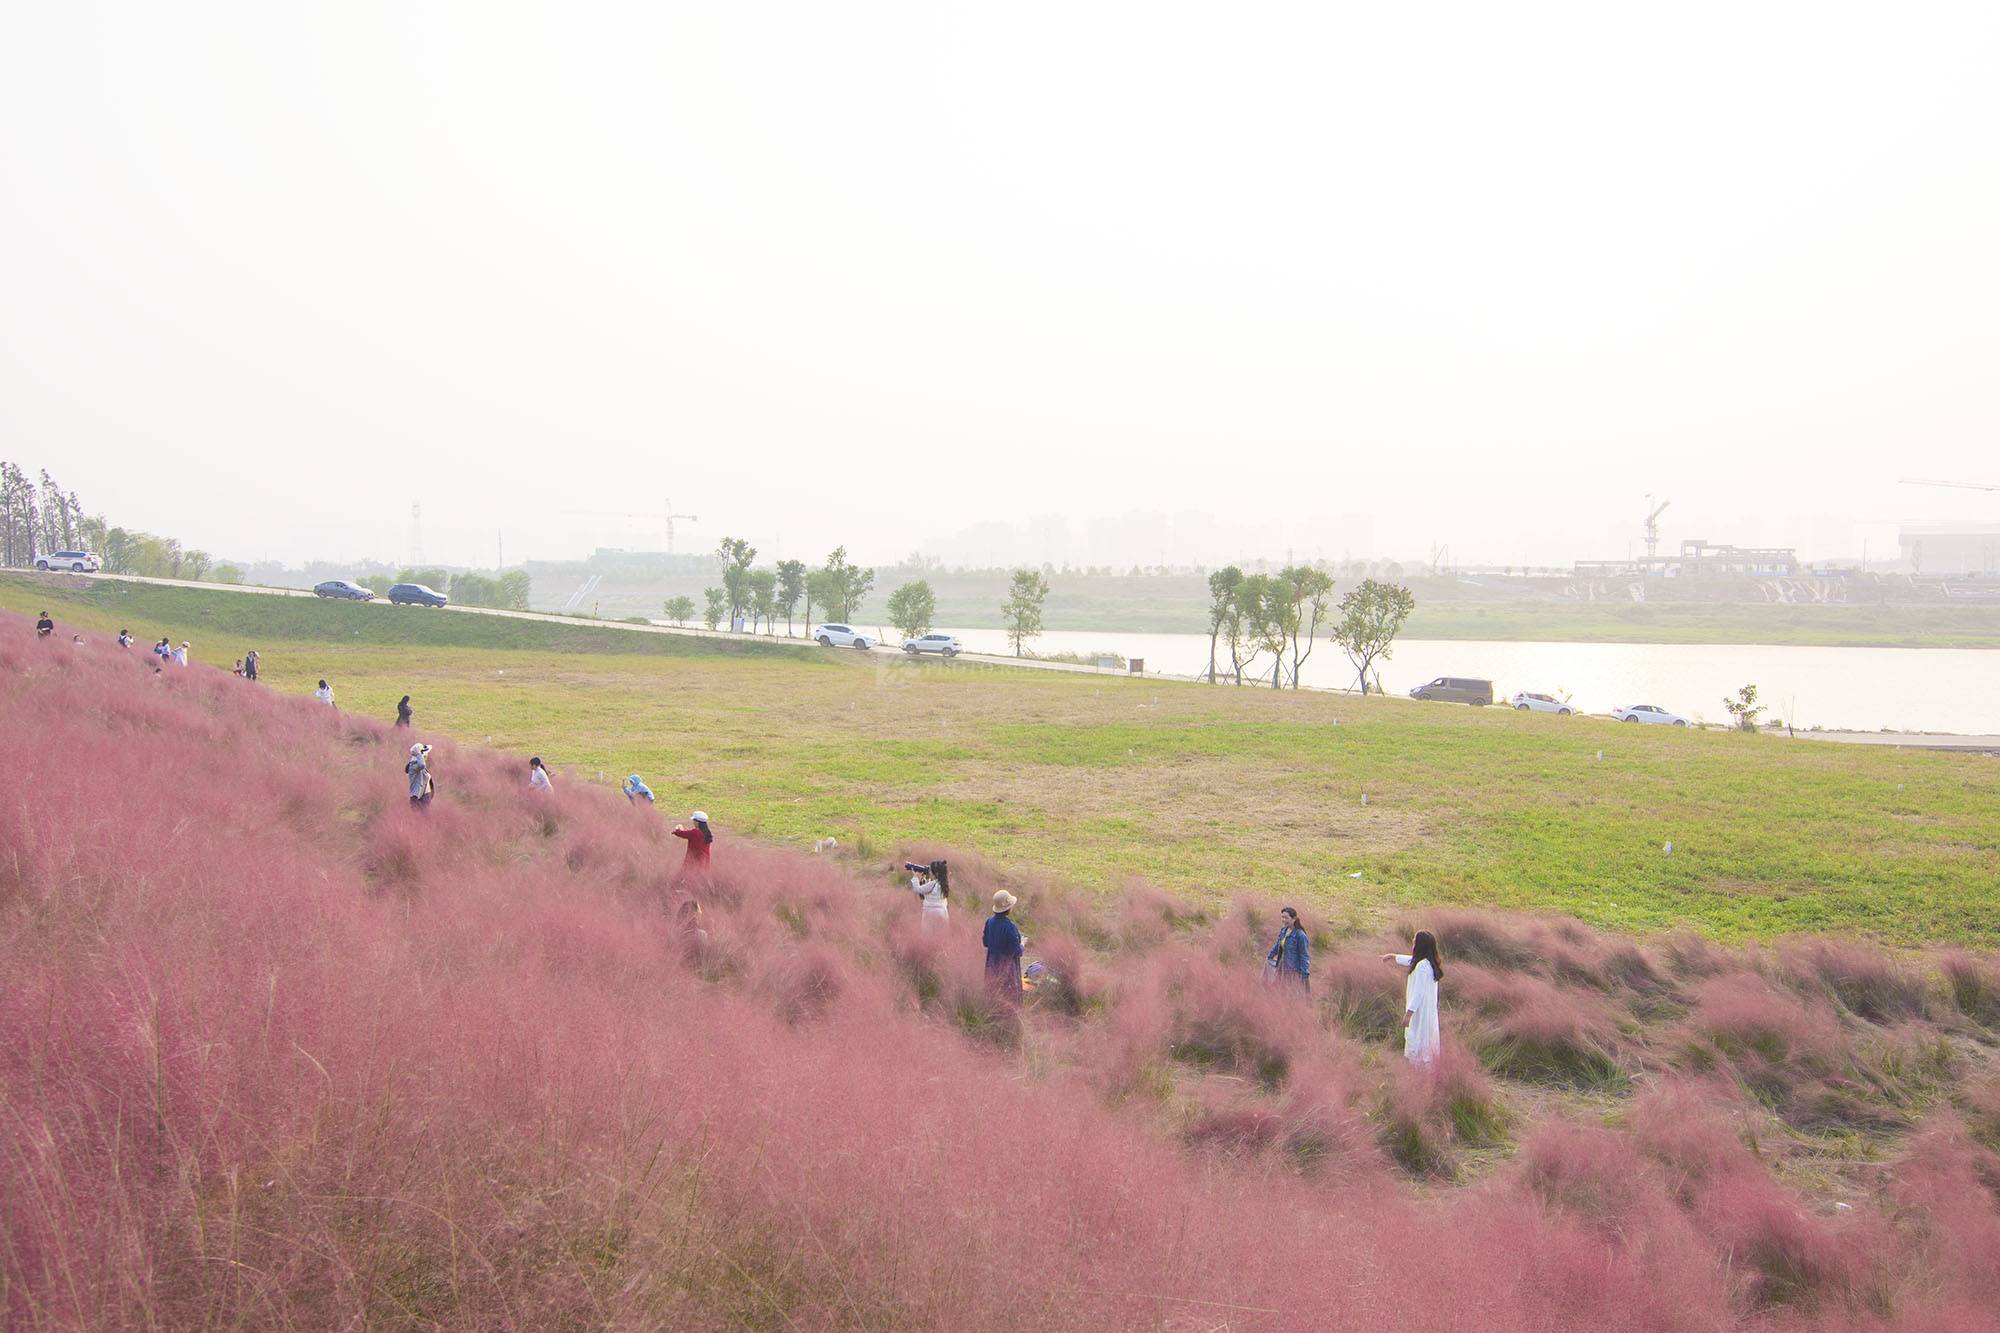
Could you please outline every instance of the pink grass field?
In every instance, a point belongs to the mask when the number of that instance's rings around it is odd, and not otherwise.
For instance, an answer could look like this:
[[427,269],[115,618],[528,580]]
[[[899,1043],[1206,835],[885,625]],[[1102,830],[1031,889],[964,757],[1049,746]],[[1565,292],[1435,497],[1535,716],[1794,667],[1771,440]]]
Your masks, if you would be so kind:
[[[711,878],[682,884],[668,818],[562,777],[552,799],[527,793],[524,758],[436,743],[437,803],[411,811],[400,770],[410,736],[198,666],[155,675],[142,649],[36,641],[23,617],[0,619],[0,1305],[8,1328],[696,1328],[1627,1329],[2000,1327],[2000,1085],[1994,1082],[2000,965],[1985,955],[1895,959],[1853,942],[1793,941],[1771,950],[1602,937],[1567,921],[1454,911],[1416,915],[1443,943],[1446,1061],[1430,1075],[1407,1067],[1395,1043],[1400,977],[1374,959],[1397,935],[1320,936],[1312,999],[1260,984],[1272,904],[1205,915],[1144,886],[1107,902],[955,855],[950,929],[928,936],[888,866],[738,842],[722,808]],[[983,988],[977,899],[1004,883],[1020,893],[1029,951],[1059,974],[1017,1013]],[[700,897],[708,944],[691,948],[673,917],[684,894]]]

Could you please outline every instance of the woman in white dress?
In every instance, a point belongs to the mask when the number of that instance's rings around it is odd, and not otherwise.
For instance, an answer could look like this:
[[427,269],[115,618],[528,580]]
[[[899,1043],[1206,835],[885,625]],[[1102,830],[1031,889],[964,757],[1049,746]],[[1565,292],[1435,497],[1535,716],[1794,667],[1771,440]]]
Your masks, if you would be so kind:
[[1435,937],[1428,931],[1417,931],[1410,954],[1384,954],[1382,959],[1402,968],[1407,972],[1404,1028],[1406,1059],[1421,1065],[1428,1065],[1436,1059],[1441,1045],[1438,1011],[1438,999],[1442,968]]
[[948,924],[948,867],[945,861],[938,860],[926,863],[905,862],[905,868],[913,872],[910,884],[911,891],[918,896],[922,904],[922,924],[925,930],[942,929]]

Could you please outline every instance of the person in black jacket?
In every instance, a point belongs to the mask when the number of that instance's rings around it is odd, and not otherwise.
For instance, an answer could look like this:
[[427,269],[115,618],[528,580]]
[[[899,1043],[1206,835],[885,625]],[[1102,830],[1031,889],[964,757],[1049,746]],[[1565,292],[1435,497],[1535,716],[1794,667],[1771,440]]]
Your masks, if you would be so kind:
[[42,610],[36,623],[36,633],[38,638],[46,639],[52,635],[54,628],[54,623],[47,610]]
[[397,707],[396,727],[407,727],[411,726],[412,712],[410,696],[405,694],[400,700]]

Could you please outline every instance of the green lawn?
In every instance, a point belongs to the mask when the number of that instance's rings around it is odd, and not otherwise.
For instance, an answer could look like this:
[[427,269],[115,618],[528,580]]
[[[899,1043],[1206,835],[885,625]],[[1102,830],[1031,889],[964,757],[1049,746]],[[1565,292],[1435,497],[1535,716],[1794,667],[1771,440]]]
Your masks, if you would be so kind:
[[881,660],[773,645],[148,586],[0,576],[0,607],[23,612],[49,606],[66,626],[193,640],[197,660],[228,660],[257,645],[269,687],[304,694],[326,675],[345,709],[389,718],[401,693],[412,694],[419,731],[544,755],[563,782],[612,782],[630,770],[644,773],[668,809],[705,805],[724,831],[801,846],[829,832],[884,859],[920,840],[980,853],[1011,869],[1109,888],[1137,875],[1187,896],[1216,901],[1251,888],[1358,921],[1406,906],[1443,901],[1560,910],[1605,927],[1647,932],[1686,924],[1723,939],[1768,938],[1792,932],[1857,933],[1912,946],[1947,940],[2000,946],[2000,764],[1990,759],[1334,696]]

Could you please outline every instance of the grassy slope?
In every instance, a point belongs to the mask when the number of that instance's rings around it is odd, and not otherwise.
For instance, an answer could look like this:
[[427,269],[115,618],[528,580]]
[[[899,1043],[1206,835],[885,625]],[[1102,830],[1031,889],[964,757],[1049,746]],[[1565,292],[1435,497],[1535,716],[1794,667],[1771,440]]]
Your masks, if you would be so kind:
[[829,833],[887,852],[908,841],[938,842],[1084,884],[1112,886],[1136,875],[1197,898],[1223,899],[1245,888],[1283,894],[1360,922],[1393,905],[1443,901],[1561,910],[1611,929],[1652,930],[1688,923],[1721,938],[1767,938],[1790,932],[1860,933],[1899,943],[2000,941],[2000,767],[1990,760],[1347,698],[1029,674],[974,666],[885,662],[609,630],[122,585],[92,589],[0,578],[0,606],[23,611],[50,604],[64,622],[195,640],[259,645],[271,686],[304,693],[321,674],[334,679],[343,707],[389,717],[400,693],[413,694],[420,728],[544,755],[574,782],[642,771],[668,806],[703,804],[732,830],[798,843]]

